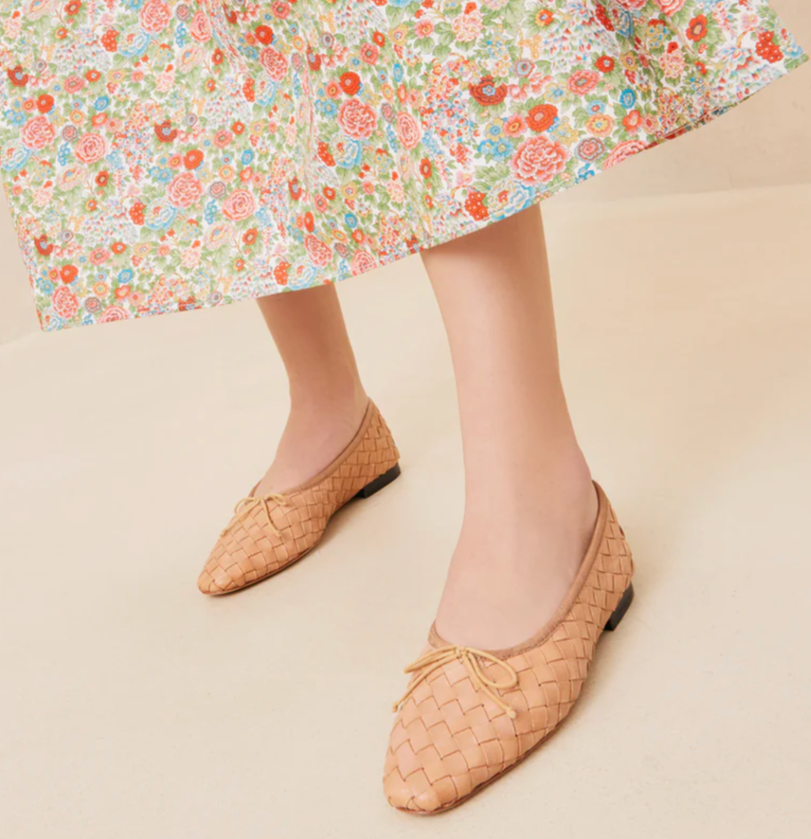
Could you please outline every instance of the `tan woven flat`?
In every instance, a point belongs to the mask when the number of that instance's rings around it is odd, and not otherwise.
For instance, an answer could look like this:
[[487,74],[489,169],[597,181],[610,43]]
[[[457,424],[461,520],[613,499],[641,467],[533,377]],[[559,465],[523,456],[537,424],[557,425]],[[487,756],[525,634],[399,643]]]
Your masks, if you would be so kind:
[[599,499],[599,512],[591,542],[578,575],[558,611],[536,635],[524,643],[506,650],[486,651],[451,645],[441,639],[433,626],[422,656],[405,670],[413,675],[407,691],[399,702],[384,769],[384,791],[392,806],[411,813],[434,814],[454,807],[515,766],[561,724],[579,695],[603,629],[613,630],[619,623],[633,599],[632,575],[635,567],[624,534],[602,489],[595,483]]
[[234,592],[277,573],[301,558],[320,541],[330,519],[338,509],[353,498],[370,496],[390,483],[400,474],[399,454],[389,429],[371,399],[356,435],[340,455],[320,473],[302,485],[278,494],[254,496],[255,489],[237,504],[232,520],[222,532],[198,580],[198,587],[202,593],[216,595]]

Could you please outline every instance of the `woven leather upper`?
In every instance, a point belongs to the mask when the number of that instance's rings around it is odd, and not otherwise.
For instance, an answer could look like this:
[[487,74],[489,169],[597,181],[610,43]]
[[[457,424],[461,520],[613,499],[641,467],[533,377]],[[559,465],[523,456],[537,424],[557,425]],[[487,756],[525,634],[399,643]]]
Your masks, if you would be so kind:
[[[429,814],[455,805],[517,763],[557,727],[566,716],[579,695],[604,626],[630,584],[633,571],[632,555],[614,512],[601,488],[596,484],[601,506],[589,551],[567,597],[558,612],[534,638],[512,649],[492,652],[517,672],[518,685],[499,694],[516,713],[514,720],[476,685],[462,659],[451,661],[425,678],[402,704],[394,723],[384,769],[384,789],[390,804],[401,809]],[[496,680],[503,678],[496,663],[479,660],[484,673]],[[432,629],[425,651],[445,645]]]
[[[399,453],[388,427],[376,406],[371,402],[355,437],[341,454],[317,476],[301,486],[284,492],[285,504],[272,500],[253,506],[242,515],[235,517],[218,539],[198,580],[198,588],[206,594],[219,594],[234,591],[276,573],[299,558],[319,542],[332,515],[371,482],[398,463]],[[267,513],[274,527],[268,526]]]

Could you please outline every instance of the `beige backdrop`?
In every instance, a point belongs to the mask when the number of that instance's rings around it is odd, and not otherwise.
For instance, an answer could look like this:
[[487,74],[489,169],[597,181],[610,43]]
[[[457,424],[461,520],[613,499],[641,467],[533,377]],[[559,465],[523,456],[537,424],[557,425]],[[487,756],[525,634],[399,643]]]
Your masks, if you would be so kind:
[[[565,203],[604,200],[669,193],[709,191],[811,182],[811,156],[808,152],[808,139],[811,135],[811,69],[806,65],[710,125],[639,156],[632,163],[615,168],[575,190],[570,190],[546,206],[547,211]],[[4,206],[0,215],[0,252],[3,257],[3,269],[0,275],[0,344],[38,329],[26,277],[7,210]],[[811,51],[811,4],[806,0],[775,0],[774,5],[805,48]]]

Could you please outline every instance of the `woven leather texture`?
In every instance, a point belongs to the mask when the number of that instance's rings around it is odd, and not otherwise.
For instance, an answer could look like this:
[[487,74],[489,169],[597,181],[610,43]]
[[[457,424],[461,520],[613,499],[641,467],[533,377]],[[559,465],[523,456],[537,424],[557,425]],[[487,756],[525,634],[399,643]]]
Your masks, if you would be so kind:
[[[579,696],[603,628],[630,583],[634,568],[630,550],[612,507],[600,489],[607,511],[604,528],[589,572],[574,583],[583,586],[560,623],[550,626],[551,634],[542,633],[536,646],[520,645],[514,655],[507,651],[496,654],[514,668],[518,676],[518,685],[499,694],[517,713],[514,720],[473,683],[468,669],[458,659],[447,664],[420,683],[400,708],[394,723],[384,769],[384,789],[390,804],[402,810],[429,814],[453,807],[512,767],[560,725]],[[482,661],[483,669],[498,678],[498,665]],[[430,641],[425,651],[437,646]]]
[[398,463],[399,453],[387,424],[374,404],[370,402],[369,409],[356,435],[341,455],[315,479],[300,487],[283,493],[287,502],[268,501],[268,508],[275,532],[268,525],[264,505],[256,504],[244,516],[234,519],[217,541],[198,580],[198,588],[205,594],[220,594],[235,591],[277,573],[301,557],[321,540],[331,516],[366,486]]

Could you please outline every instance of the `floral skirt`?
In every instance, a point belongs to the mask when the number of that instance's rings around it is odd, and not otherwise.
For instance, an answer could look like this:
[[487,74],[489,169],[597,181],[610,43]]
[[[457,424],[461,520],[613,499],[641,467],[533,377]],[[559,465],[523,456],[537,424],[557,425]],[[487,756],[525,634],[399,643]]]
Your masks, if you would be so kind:
[[0,171],[43,329],[51,330],[205,307],[338,281],[486,226],[710,120],[808,59],[766,0],[230,0],[0,0]]

